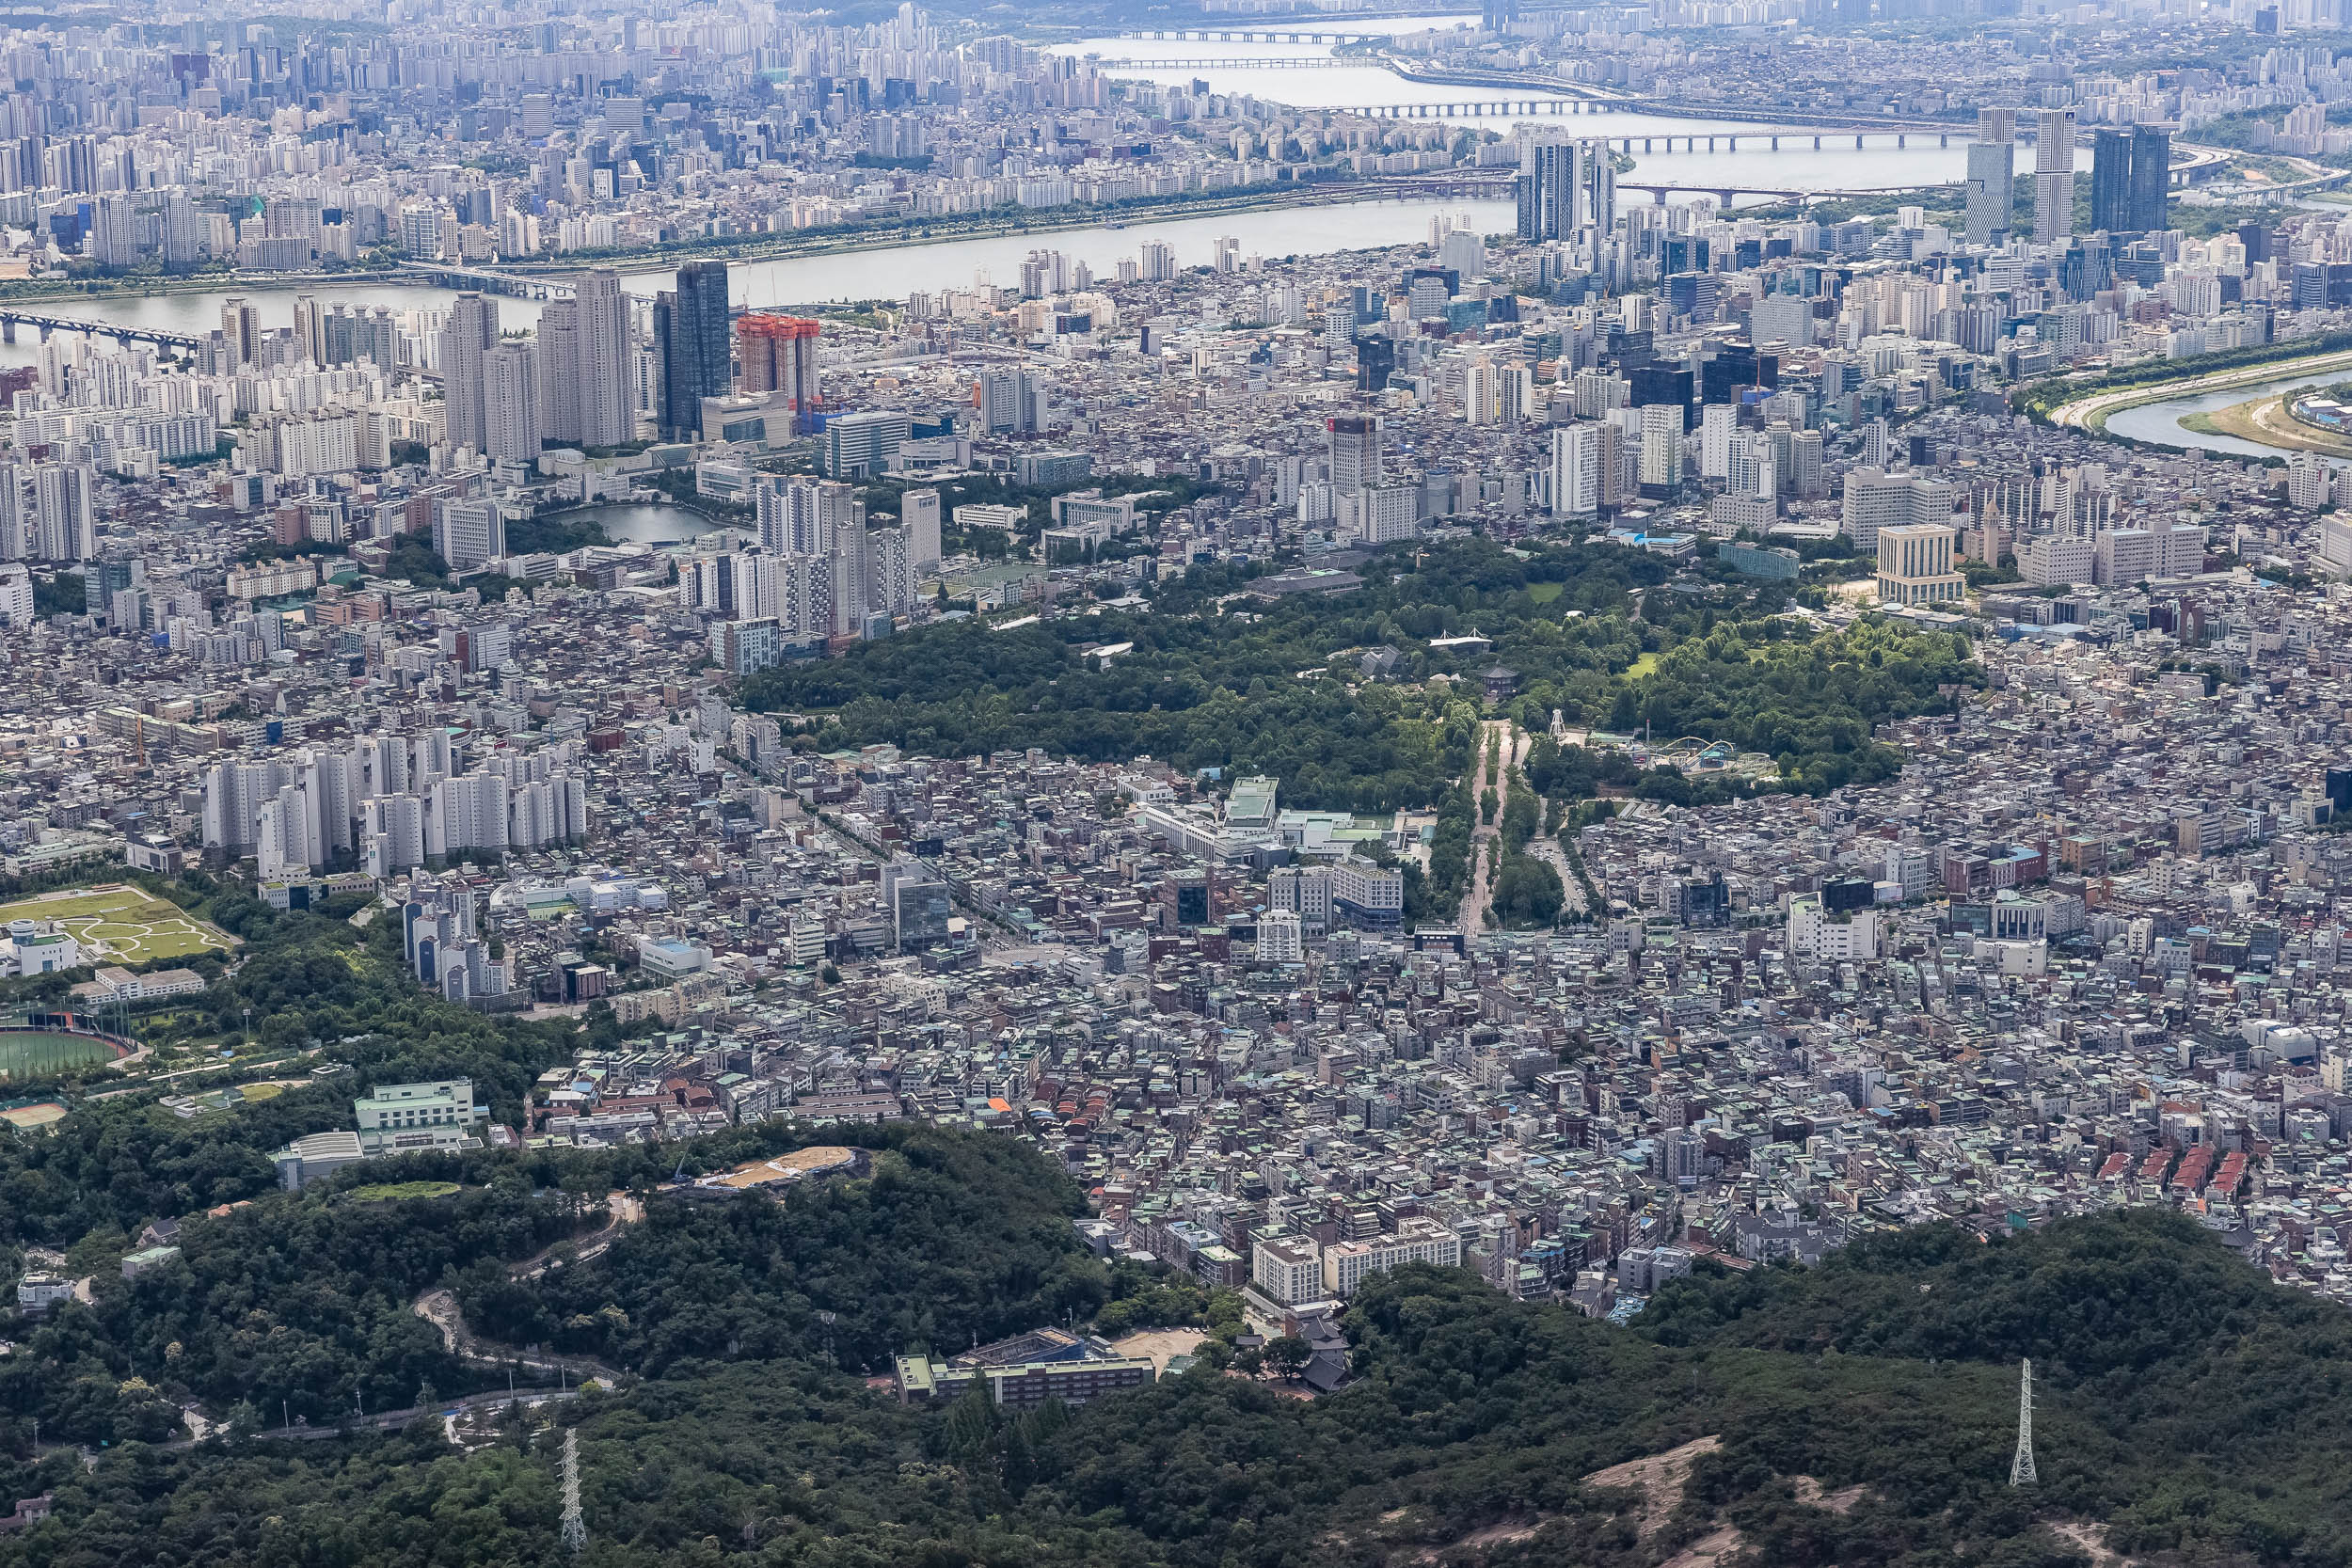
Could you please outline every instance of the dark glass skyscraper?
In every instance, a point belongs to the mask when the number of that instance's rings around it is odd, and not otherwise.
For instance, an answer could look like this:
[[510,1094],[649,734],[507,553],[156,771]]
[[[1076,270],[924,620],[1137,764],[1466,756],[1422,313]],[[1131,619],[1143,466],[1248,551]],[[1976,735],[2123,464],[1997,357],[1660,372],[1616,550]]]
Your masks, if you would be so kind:
[[701,401],[725,393],[731,386],[731,341],[726,267],[723,262],[707,261],[685,263],[676,272],[676,290],[657,295],[654,317],[657,348],[663,373],[661,429],[665,438],[678,439],[702,436]]
[[2169,227],[2169,129],[2144,125],[2126,130],[2103,128],[2095,135],[2090,218],[2093,230],[2145,233],[2161,231]]
[[2131,228],[2141,232],[2157,232],[2169,228],[2169,131],[2162,126],[2139,125],[2132,131],[2132,168],[2130,205]]
[[2136,227],[2131,221],[2132,161],[2133,148],[2130,134],[2122,130],[2102,129],[2095,134],[2090,198],[2090,226],[2093,230],[2124,231]]

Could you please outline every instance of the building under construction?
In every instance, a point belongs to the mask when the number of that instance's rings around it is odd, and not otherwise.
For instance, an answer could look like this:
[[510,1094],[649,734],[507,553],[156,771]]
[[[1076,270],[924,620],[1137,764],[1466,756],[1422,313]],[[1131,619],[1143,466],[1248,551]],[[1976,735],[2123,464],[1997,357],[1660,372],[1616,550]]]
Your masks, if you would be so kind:
[[782,400],[794,413],[796,425],[803,425],[822,402],[817,348],[821,325],[815,320],[766,313],[747,313],[737,320],[735,327],[739,365],[737,389],[744,395]]

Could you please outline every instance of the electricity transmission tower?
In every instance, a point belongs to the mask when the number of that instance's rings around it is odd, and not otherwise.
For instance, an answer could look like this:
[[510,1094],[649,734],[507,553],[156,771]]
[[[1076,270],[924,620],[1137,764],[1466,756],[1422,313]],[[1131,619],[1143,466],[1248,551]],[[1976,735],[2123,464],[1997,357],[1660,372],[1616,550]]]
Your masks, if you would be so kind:
[[2017,1439],[2010,1483],[2016,1486],[2037,1483],[2037,1476],[2032,1442],[2032,1419],[2033,1401],[2030,1359],[2025,1359],[2021,1365],[2021,1376]]
[[561,1542],[565,1550],[576,1557],[584,1549],[586,1537],[580,1501],[578,1457],[577,1428],[566,1430],[562,1461],[562,1470],[564,1505],[561,1529]]

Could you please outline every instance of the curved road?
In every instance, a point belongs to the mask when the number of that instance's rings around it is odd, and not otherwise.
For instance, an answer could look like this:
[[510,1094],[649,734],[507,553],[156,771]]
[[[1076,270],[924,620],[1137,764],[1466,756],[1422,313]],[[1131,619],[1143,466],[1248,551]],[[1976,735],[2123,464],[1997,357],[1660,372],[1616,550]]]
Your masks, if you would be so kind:
[[452,1291],[437,1288],[421,1294],[411,1307],[416,1315],[433,1324],[439,1332],[446,1349],[463,1360],[494,1367],[515,1366],[544,1375],[551,1373],[575,1378],[593,1378],[612,1387],[624,1380],[624,1374],[591,1357],[548,1354],[532,1354],[497,1341],[485,1339],[470,1330]]
[[[2352,351],[2341,351],[2305,357],[2266,361],[2176,381],[2164,381],[2094,393],[2058,405],[2049,414],[2053,425],[2101,432],[2107,417],[2130,407],[2296,378],[2305,374],[2352,368]],[[2194,444],[2191,439],[2183,439],[2182,446]]]
[[[436,1288],[421,1293],[412,1304],[412,1312],[436,1326],[448,1351],[465,1360],[494,1366],[517,1366],[536,1372],[594,1378],[612,1386],[625,1375],[592,1357],[546,1353],[529,1354],[516,1347],[480,1337],[469,1327],[453,1291]],[[596,1230],[579,1237],[564,1239],[506,1269],[509,1279],[536,1279],[561,1264],[557,1255],[574,1247],[573,1263],[585,1262],[607,1251],[627,1226],[644,1218],[644,1204],[630,1195],[615,1191],[607,1197],[607,1223]]]

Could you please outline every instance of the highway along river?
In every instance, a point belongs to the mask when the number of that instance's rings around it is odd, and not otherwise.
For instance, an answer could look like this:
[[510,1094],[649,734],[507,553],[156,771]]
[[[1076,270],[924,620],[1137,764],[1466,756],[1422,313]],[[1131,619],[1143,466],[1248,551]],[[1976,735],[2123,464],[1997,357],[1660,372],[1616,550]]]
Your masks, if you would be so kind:
[[2104,425],[2107,433],[2171,447],[2263,458],[2287,456],[2289,449],[2235,435],[2211,434],[2183,427],[2182,420],[2269,397],[2299,386],[2330,384],[2352,378],[2352,356],[2337,356],[2326,364],[2213,390],[2188,393],[2118,410],[2108,415]]
[[[1576,114],[1541,113],[1541,106],[1568,103],[1569,92],[1417,83],[1375,64],[1345,63],[1330,45],[1099,38],[1061,46],[1065,52],[1095,55],[1114,75],[1172,82],[1204,80],[1219,92],[1246,92],[1304,109],[1367,109],[1417,103],[1454,108],[1430,119],[1503,132],[1521,120],[1629,145],[1635,167],[1623,181],[1710,189],[1737,186],[1812,190],[1883,189],[1956,182],[1963,172],[1967,136],[1912,131],[1899,148],[1894,132],[1874,133],[1857,149],[1852,132],[1801,132],[1741,121],[1683,119],[1585,103]],[[1148,239],[1170,244],[1180,265],[1207,264],[1217,237],[1237,239],[1241,253],[1276,257],[1394,245],[1422,240],[1434,217],[1461,215],[1485,233],[1507,230],[1515,221],[1512,203],[1502,199],[1389,198],[1053,230],[1050,211],[1026,214],[1031,231],[747,261],[730,268],[735,303],[760,308],[904,298],[911,292],[1014,282],[1021,259],[1041,245],[1064,251],[1106,277]],[[323,305],[437,311],[455,296],[452,290],[390,284],[336,284],[324,276],[315,283],[168,294],[62,297],[27,306],[47,313],[200,336],[217,325],[224,300],[235,294],[258,307],[265,328],[291,324],[296,294],[310,293]],[[646,297],[667,285],[674,267],[623,263],[626,288]],[[500,325],[511,331],[532,325],[540,307],[530,300],[499,297]],[[38,332],[21,326],[14,345],[0,345],[0,365],[31,363],[37,356]],[[1409,31],[1457,19],[1424,17],[1381,22],[1376,30]],[[1468,115],[1463,105],[1516,105],[1508,114]],[[1622,190],[1620,203],[1650,199],[1641,191]]]

